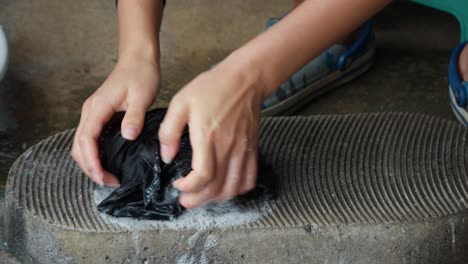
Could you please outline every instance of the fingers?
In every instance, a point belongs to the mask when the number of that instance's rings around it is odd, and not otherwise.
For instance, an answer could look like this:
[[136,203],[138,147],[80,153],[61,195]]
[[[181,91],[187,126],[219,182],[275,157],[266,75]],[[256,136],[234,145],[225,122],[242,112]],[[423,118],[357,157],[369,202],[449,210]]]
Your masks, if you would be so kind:
[[119,187],[120,185],[119,181],[118,180],[115,176],[110,173],[106,171],[104,171],[104,175],[103,180],[104,185],[109,186],[115,188]]
[[231,160],[230,158],[228,168],[226,171],[226,177],[221,191],[215,201],[223,201],[231,199],[240,194],[243,194],[251,190],[255,187],[256,183],[257,169],[257,153],[253,151],[248,151],[246,146],[241,146],[235,153],[231,155]]
[[228,167],[226,171],[226,178],[220,198],[224,200],[232,199],[234,197],[239,193],[241,185],[245,176],[244,172],[245,162],[245,156],[235,156],[231,158]]
[[[95,182],[101,185],[107,185],[113,187],[117,187],[119,183],[116,177],[109,173],[104,171],[100,162],[98,146],[97,142],[103,128],[115,111],[112,105],[103,102],[99,100],[90,98],[84,103],[79,125],[75,134],[72,150],[72,155],[82,169],[84,173],[90,177]],[[146,112],[146,108],[151,102],[147,102],[135,100],[129,100],[127,112],[122,123],[122,135],[127,139],[131,140],[136,139],[142,129]]]
[[86,119],[88,111],[88,101],[85,101],[80,118],[80,121],[78,126],[75,132],[71,154],[73,158],[79,165],[82,169],[85,174],[89,176],[89,172],[85,169],[84,162],[82,158],[81,151],[78,141],[78,136],[81,133],[84,122]]
[[195,129],[191,129],[195,131],[190,135],[193,150],[192,161],[192,172],[185,177],[179,179],[173,183],[174,187],[183,192],[190,193],[194,193],[202,191],[206,187],[209,182],[213,180],[216,175],[216,159],[214,146],[207,141],[201,131],[196,131]]
[[[174,186],[183,192],[179,200],[182,205],[187,208],[192,208],[201,206],[209,202],[215,201],[219,202],[234,198],[238,194],[247,192],[253,189],[256,183],[257,167],[257,155],[256,151],[248,151],[248,146],[238,145],[233,145],[237,147],[230,151],[223,151],[208,149],[209,155],[214,156],[210,153],[216,153],[214,159],[206,160],[200,160],[193,158],[193,162],[201,162],[194,164],[194,170],[186,177],[174,182]],[[196,170],[196,164],[207,166],[209,169],[201,173]],[[197,148],[203,146],[203,144],[198,145],[194,145],[194,154]],[[214,165],[208,165],[207,161],[214,162]],[[210,175],[210,172],[215,173]]]
[[129,102],[128,108],[125,115],[121,125],[122,136],[128,140],[135,140],[141,132],[144,125],[146,111],[147,105],[141,102],[135,101],[137,100],[133,100]]
[[241,80],[221,71],[210,71],[200,75],[181,90],[173,99],[158,132],[161,148],[161,156],[164,162],[171,162],[177,153],[180,142],[181,135],[187,123],[189,124],[190,138],[193,152],[192,163],[192,172],[184,178],[178,180],[173,183],[174,187],[183,192],[179,200],[182,205],[188,208],[197,207],[211,201],[219,201],[227,199],[252,188],[252,183],[255,184],[256,156],[248,151],[253,145],[256,149],[259,119],[260,114],[258,107],[260,98],[251,87],[238,91],[237,87],[245,84]]
[[159,138],[161,146],[161,150],[160,151],[162,160],[167,164],[171,162],[174,158],[178,151],[180,139],[184,129],[188,121],[188,108],[185,102],[180,102],[176,95],[171,102],[168,109],[163,121],[160,126],[158,133]]
[[[193,151],[192,164],[192,171],[189,175],[174,182],[174,187],[184,192],[178,201],[186,208],[191,208],[198,207],[217,198],[222,190],[225,178],[226,171],[228,163],[222,157],[229,157],[229,154],[230,148],[221,142],[215,140],[213,136],[197,126],[194,128],[190,127],[190,137]],[[212,142],[218,142],[217,146]]]
[[104,171],[100,162],[97,141],[100,135],[102,128],[114,113],[114,109],[110,106],[104,104],[92,103],[91,108],[93,112],[88,114],[79,135],[77,135],[78,144],[81,151],[82,168],[86,171],[93,181],[101,185],[104,185]]
[[120,61],[106,80],[86,102],[84,103],[79,125],[76,131],[72,151],[72,156],[80,166],[84,173],[91,177],[97,183],[110,185],[114,186],[118,184],[117,179],[109,173],[104,171],[100,163],[98,147],[97,141],[104,126],[113,114],[117,111],[127,110],[122,123],[121,129],[123,137],[130,140],[137,138],[143,127],[145,113],[147,108],[153,101],[159,89],[159,65],[153,63],[146,60],[134,59],[136,60]]
[[[217,175],[202,191],[194,193],[183,193],[179,199],[179,201],[184,207],[189,208],[194,208],[199,207],[207,203],[214,201],[218,201],[220,192],[224,183],[225,178],[221,175]],[[195,174],[191,176],[196,176]]]
[[258,152],[251,149],[248,153],[246,161],[243,181],[240,186],[240,194],[244,194],[254,189],[256,185],[256,181],[258,173]]

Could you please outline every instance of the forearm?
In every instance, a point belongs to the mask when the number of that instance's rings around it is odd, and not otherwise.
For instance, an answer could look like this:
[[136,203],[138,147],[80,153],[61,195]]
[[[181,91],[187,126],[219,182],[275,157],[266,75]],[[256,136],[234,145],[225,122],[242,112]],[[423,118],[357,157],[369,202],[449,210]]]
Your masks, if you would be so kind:
[[256,85],[260,89],[264,96],[271,94],[280,84],[309,61],[320,53],[340,38],[356,29],[360,25],[390,2],[390,0],[329,0],[325,1],[313,0],[305,1],[274,26],[231,54],[225,61],[224,66],[233,68]]
[[163,5],[162,1],[156,0],[119,0],[118,5],[119,35],[119,59],[132,59],[136,58],[148,60],[157,64],[159,61],[159,34],[163,10]]

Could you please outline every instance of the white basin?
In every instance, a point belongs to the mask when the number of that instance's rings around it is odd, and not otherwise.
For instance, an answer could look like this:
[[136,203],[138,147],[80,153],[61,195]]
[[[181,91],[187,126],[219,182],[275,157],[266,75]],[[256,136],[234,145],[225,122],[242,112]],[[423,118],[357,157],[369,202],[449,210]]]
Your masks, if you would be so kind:
[[0,26],[0,80],[2,79],[5,73],[7,65],[8,55],[8,50],[6,37],[4,32],[2,28],[2,26]]

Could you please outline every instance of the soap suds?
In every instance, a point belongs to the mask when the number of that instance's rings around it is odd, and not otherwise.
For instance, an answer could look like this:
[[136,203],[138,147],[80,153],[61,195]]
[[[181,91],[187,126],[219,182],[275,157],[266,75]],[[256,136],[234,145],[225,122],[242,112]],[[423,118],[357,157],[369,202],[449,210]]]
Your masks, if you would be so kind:
[[[214,228],[226,228],[244,225],[251,223],[271,213],[271,208],[268,202],[263,201],[261,206],[257,208],[253,208],[249,206],[241,206],[240,202],[236,201],[230,201],[220,204],[214,204],[199,208],[187,210],[175,220],[170,221],[138,220],[130,218],[116,218],[103,213],[99,213],[105,221],[129,230],[167,229],[173,229],[177,230],[184,229],[189,229],[204,230]],[[114,189],[103,186],[102,188],[96,188],[94,192],[94,201],[97,205],[108,196]]]
[[197,263],[195,261],[195,257],[193,256],[194,255],[190,256],[186,254],[183,255],[177,259],[176,263],[179,264],[193,264]]
[[212,249],[213,248],[218,245],[218,241],[215,236],[211,235],[208,235],[208,237],[206,239],[204,247],[207,251]]
[[196,243],[198,239],[202,233],[201,232],[197,232],[195,233],[187,239],[187,244],[191,247],[195,247]]

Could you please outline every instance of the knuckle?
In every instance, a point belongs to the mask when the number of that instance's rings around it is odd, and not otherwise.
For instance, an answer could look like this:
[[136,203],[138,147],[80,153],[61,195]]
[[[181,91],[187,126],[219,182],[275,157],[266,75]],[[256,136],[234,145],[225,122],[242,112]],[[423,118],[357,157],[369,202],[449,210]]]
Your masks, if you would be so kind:
[[240,143],[246,146],[250,144],[251,142],[251,141],[250,137],[249,137],[247,132],[245,132],[241,134],[237,136],[236,136],[239,143]]
[[200,176],[199,179],[198,188],[201,188],[206,187],[206,186],[211,180],[212,179],[207,176]]
[[96,106],[100,104],[99,100],[93,99],[91,99],[88,105],[88,108],[92,109],[97,107]]
[[248,183],[246,187],[246,191],[250,191],[254,189],[256,184],[254,183],[256,182],[251,182],[253,183]]
[[241,175],[240,175],[236,173],[237,174],[231,174],[230,177],[230,181],[234,184],[238,184],[241,180]]
[[77,140],[79,145],[81,146],[86,145],[88,141],[88,137],[86,133],[82,133],[78,136]]
[[158,135],[161,140],[167,140],[170,136],[171,134],[168,128],[167,122],[165,122],[163,121],[160,125],[158,132]]
[[211,126],[211,127],[207,129],[205,134],[208,141],[211,142],[215,142],[215,141],[217,137],[218,132],[218,128],[214,126]]
[[241,148],[241,152],[242,151],[245,153],[252,152],[250,151],[256,150],[257,143],[255,143],[255,140],[250,137],[246,135],[236,138],[238,144]]
[[243,187],[242,189],[241,187],[240,194],[245,194],[251,191],[252,190],[245,187]]
[[178,107],[185,97],[181,95],[183,93],[179,92],[175,94],[172,99],[169,105],[169,107],[175,108]]
[[137,79],[130,79],[132,80],[128,80],[127,86],[130,88],[144,87],[146,86],[145,82],[142,81]]
[[144,121],[144,114],[134,113],[136,112],[131,112],[127,111],[127,112],[125,115],[123,120],[122,121],[122,125],[124,126],[129,125],[136,126],[140,129],[143,125]]
[[225,199],[231,199],[237,195],[239,193],[236,190],[232,189],[225,191],[222,196]]
[[92,97],[90,97],[84,101],[83,106],[82,108],[85,109],[89,107],[90,103],[90,102],[92,99]]
[[75,160],[78,160],[78,155],[76,147],[73,147],[70,153],[71,157]]
[[82,108],[83,110],[91,108],[96,104],[96,100],[94,96],[90,96],[88,99],[87,98],[83,104],[83,108]]
[[109,106],[108,99],[109,98],[104,95],[102,95],[96,96],[98,95],[93,95],[88,99],[89,101],[87,106],[89,110],[95,109],[104,106],[102,105]]
[[158,135],[162,137],[164,137],[164,139],[168,139],[169,140],[173,138],[175,133],[174,132],[173,130],[171,121],[165,119],[160,125],[158,132]]
[[208,171],[206,170],[201,170],[203,171],[198,172],[199,178],[201,182],[205,183],[209,182],[214,179],[214,175]]
[[219,191],[217,189],[213,188],[205,188],[202,192],[204,198],[208,199],[213,198],[217,196],[218,196]]

